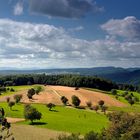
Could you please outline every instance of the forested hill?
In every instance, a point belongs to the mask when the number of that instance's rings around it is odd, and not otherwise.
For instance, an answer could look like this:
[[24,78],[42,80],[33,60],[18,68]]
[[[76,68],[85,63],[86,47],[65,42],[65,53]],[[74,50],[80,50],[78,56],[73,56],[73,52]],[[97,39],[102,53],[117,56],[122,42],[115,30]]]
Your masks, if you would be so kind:
[[30,70],[14,70],[0,69],[0,75],[20,74],[37,74],[46,73],[47,75],[58,74],[77,74],[82,75],[97,76],[114,81],[114,82],[121,83],[136,84],[137,86],[140,82],[140,68],[131,68],[123,69],[125,68],[108,67],[97,67],[95,68],[80,68],[62,69],[48,69]]

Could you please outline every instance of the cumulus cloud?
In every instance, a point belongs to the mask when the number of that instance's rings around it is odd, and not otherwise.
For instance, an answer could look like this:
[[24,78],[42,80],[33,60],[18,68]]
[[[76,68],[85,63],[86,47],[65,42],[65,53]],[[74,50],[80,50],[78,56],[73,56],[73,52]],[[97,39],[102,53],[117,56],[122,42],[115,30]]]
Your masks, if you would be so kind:
[[51,25],[45,24],[39,24],[20,22],[15,21],[8,19],[0,19],[0,66],[4,67],[6,62],[9,66],[18,67],[36,67],[40,68],[51,67],[79,67],[102,66],[110,65],[123,66],[134,66],[137,61],[137,66],[140,65],[139,58],[140,60],[140,41],[126,41],[120,42],[115,38],[111,37],[107,37],[104,39],[89,41],[72,37],[63,27],[59,28]]
[[123,19],[112,19],[110,20],[106,23],[101,26],[101,28],[107,32],[108,34],[117,36],[122,37],[129,39],[140,39],[140,19],[139,21],[136,17],[132,16],[129,16]]
[[18,1],[14,7],[14,15],[19,15],[23,14],[23,3],[19,1],[19,3]]
[[79,18],[84,16],[89,12],[91,11],[96,12],[102,11],[103,9],[102,7],[98,7],[96,3],[91,0],[30,0],[30,11],[33,13],[37,13],[50,16],[52,17],[56,17],[73,18]]

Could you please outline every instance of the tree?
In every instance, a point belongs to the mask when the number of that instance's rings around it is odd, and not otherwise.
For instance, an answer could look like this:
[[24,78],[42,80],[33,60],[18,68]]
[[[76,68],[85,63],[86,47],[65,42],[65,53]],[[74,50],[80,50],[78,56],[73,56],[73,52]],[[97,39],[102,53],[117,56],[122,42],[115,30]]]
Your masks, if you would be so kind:
[[73,95],[72,98],[72,104],[76,107],[78,107],[79,106],[81,101],[80,100],[77,96]]
[[55,107],[55,104],[51,103],[49,103],[46,105],[49,109],[50,112],[52,108]]
[[67,105],[68,99],[64,96],[63,97],[62,95],[61,100],[64,105]]
[[14,99],[16,103],[19,103],[22,98],[22,94],[16,94],[18,95],[14,95]]
[[26,120],[30,120],[33,125],[33,121],[36,120],[40,120],[42,116],[42,114],[35,108],[30,105],[25,105],[24,110],[24,116]]
[[111,122],[110,126],[102,132],[102,134],[105,140],[139,140],[140,138],[140,114],[138,114],[136,113],[135,115],[130,113],[120,112],[112,112],[114,113],[110,113],[107,115],[109,119]]
[[27,95],[29,99],[32,99],[32,97],[35,93],[35,91],[32,87],[30,90],[29,88]]
[[101,109],[104,104],[104,101],[102,100],[101,99],[98,103],[100,107]]
[[12,109],[12,108],[15,104],[15,102],[11,101],[8,103],[8,105],[10,108],[11,111]]

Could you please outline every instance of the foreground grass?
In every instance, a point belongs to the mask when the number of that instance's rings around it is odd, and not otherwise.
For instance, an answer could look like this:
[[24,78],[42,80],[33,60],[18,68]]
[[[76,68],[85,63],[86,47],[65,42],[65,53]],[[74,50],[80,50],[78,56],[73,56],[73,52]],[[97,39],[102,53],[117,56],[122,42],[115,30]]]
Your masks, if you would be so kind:
[[[39,127],[47,128],[55,130],[68,132],[79,133],[84,134],[92,130],[96,132],[100,132],[103,128],[108,126],[108,120],[106,116],[104,115],[95,113],[94,111],[92,112],[84,110],[75,109],[61,106],[56,106],[54,111],[49,111],[47,107],[44,105],[38,104],[34,104],[31,106],[33,106],[39,110],[42,114],[42,118],[40,121],[36,121],[39,122],[34,124]],[[20,104],[13,107],[13,111],[11,111],[7,105],[7,103],[0,103],[0,107],[1,106],[5,109],[6,113],[7,118],[8,117],[23,118],[23,111],[24,105]],[[21,123],[23,124],[30,124],[29,120],[24,122]]]
[[50,140],[52,138],[56,139],[58,136],[59,135],[64,133],[60,132],[44,128],[40,128],[29,125],[17,124],[12,124],[11,131],[16,140]]

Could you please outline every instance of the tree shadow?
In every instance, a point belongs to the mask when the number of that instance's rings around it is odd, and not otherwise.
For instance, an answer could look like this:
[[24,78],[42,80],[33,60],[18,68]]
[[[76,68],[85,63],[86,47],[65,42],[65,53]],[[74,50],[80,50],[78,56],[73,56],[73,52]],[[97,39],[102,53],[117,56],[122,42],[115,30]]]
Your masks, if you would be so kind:
[[49,123],[41,122],[32,122],[34,123],[30,123],[30,125],[45,125]]
[[58,112],[60,111],[54,110],[50,110],[49,111],[54,112]]
[[18,111],[20,110],[14,109],[10,110],[13,111]]

